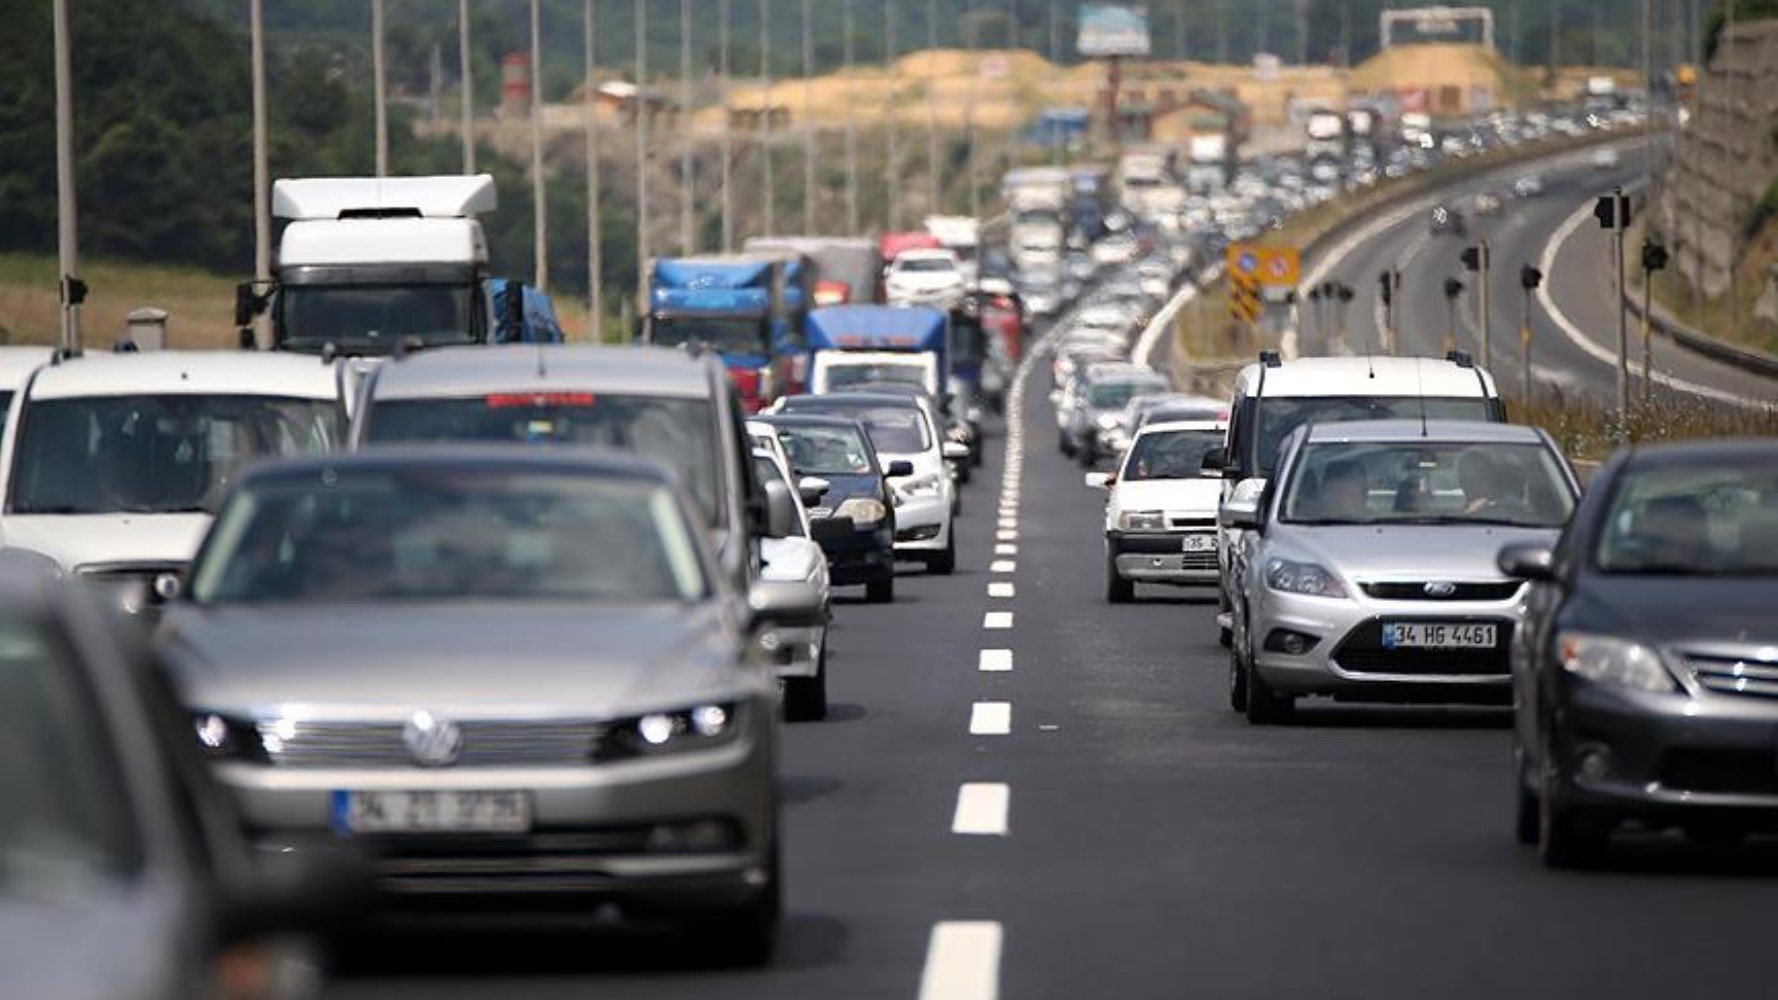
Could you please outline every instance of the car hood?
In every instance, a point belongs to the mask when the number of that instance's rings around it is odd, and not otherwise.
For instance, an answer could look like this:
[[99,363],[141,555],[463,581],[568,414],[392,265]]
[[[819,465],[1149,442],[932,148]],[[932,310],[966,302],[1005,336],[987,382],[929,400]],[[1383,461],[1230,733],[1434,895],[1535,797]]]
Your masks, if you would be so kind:
[[1207,517],[1214,517],[1221,499],[1222,481],[1218,479],[1159,479],[1134,481],[1122,480],[1116,485],[1116,501],[1121,508],[1129,510],[1158,510],[1201,513]]
[[863,497],[882,500],[883,496],[882,482],[878,477],[869,475],[848,475],[821,473],[803,473],[829,482],[829,488],[815,507],[811,508],[812,516],[815,509],[832,511],[848,498]]
[[30,550],[48,557],[69,571],[87,565],[114,563],[184,564],[190,561],[212,520],[210,515],[201,513],[169,514],[21,515],[9,515],[0,521],[0,540],[6,548]]
[[179,926],[173,898],[143,893],[103,891],[93,896],[69,901],[10,896],[0,897],[0,968],[5,968],[9,995],[64,998],[171,997],[183,993],[175,966],[191,956],[179,954],[180,946],[174,936]]
[[1348,578],[1358,580],[1404,580],[1496,581],[1506,579],[1495,562],[1501,547],[1521,542],[1554,545],[1558,535],[1557,529],[1533,529],[1496,526],[1342,526],[1320,527],[1276,525],[1279,554],[1296,559],[1306,554]]
[[1634,637],[1664,645],[1688,646],[1713,644],[1778,646],[1778,620],[1772,613],[1772,582],[1768,579],[1685,578],[1664,576],[1619,576],[1592,574],[1577,592],[1576,599],[1565,618],[1578,628]]
[[646,710],[704,696],[727,695],[746,683],[738,667],[735,637],[716,605],[627,604],[619,606],[445,602],[422,604],[275,606],[211,609],[182,604],[169,612],[160,635],[186,705],[252,715],[300,714],[308,707],[366,718],[402,717],[419,708],[465,716],[560,714],[604,715]]

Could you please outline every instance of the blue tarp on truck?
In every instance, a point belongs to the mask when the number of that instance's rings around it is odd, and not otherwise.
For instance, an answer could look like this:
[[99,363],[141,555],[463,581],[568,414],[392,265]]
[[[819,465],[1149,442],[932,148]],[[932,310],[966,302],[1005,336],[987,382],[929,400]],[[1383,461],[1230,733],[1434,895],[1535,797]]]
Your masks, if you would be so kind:
[[[551,298],[537,288],[508,279],[490,279],[485,284],[494,318],[493,331],[490,341],[494,343],[561,343],[565,338]],[[519,291],[521,308],[516,318],[512,313],[509,297],[515,289]]]
[[756,411],[773,399],[789,384],[788,353],[783,346],[790,335],[787,319],[784,266],[780,261],[730,257],[724,258],[660,259],[650,263],[648,305],[642,340],[667,347],[696,342],[721,354],[748,411]]
[[807,340],[811,354],[823,350],[931,352],[937,356],[939,373],[949,375],[949,320],[946,312],[930,307],[897,307],[877,305],[837,305],[815,309],[809,315],[806,327]]

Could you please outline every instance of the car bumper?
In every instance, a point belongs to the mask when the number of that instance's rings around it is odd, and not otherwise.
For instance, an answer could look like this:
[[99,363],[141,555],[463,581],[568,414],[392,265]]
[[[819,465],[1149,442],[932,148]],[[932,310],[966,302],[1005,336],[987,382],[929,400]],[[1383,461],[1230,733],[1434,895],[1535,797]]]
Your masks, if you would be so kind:
[[804,678],[817,676],[822,649],[826,640],[827,626],[776,628],[765,633],[761,639],[762,647],[777,678]]
[[[477,901],[564,898],[687,907],[739,905],[756,896],[766,885],[776,838],[775,779],[768,725],[755,724],[734,745],[672,757],[583,766],[505,768],[334,768],[231,764],[218,767],[219,776],[234,794],[253,842],[267,852],[347,847],[361,851],[372,866],[379,892],[399,907],[404,901],[458,898]],[[532,826],[522,833],[356,835],[333,828],[333,796],[338,791],[522,789],[531,802]],[[769,715],[769,709],[757,704],[752,711]]]
[[1555,752],[1559,771],[1567,776],[1571,801],[1582,807],[1606,809],[1626,817],[1658,822],[1718,813],[1778,826],[1778,703],[1757,695],[1657,694],[1617,688],[1563,675],[1557,679]]
[[949,493],[941,490],[938,496],[905,499],[895,508],[896,527],[894,549],[896,553],[941,551],[949,546],[951,530],[951,501]]
[[[1515,601],[1378,601],[1367,599],[1328,599],[1286,594],[1265,589],[1249,607],[1249,623],[1254,666],[1269,686],[1284,694],[1323,695],[1352,700],[1504,703],[1510,699],[1511,681],[1508,651],[1518,615]],[[1394,650],[1381,644],[1383,623],[1431,621],[1495,624],[1495,645],[1485,650]],[[1295,655],[1280,648],[1291,633],[1313,641],[1309,648]]]
[[1112,532],[1106,535],[1107,552],[1119,577],[1132,582],[1195,585],[1214,585],[1219,579],[1218,553],[1213,543],[1210,548],[1185,551],[1188,538],[1216,538],[1215,530],[1209,529],[1200,531]]
[[830,586],[855,586],[891,577],[894,573],[893,538],[887,525],[867,530],[856,530],[849,538],[838,540],[823,538],[820,544],[828,561]]

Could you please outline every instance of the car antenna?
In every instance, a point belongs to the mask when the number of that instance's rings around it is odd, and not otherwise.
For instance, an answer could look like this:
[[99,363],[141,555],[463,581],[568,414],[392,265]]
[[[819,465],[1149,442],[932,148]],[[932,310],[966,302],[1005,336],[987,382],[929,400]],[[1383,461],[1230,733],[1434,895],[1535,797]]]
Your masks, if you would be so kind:
[[1423,439],[1429,437],[1426,398],[1423,383],[1423,359],[1415,358],[1415,368],[1420,419]]

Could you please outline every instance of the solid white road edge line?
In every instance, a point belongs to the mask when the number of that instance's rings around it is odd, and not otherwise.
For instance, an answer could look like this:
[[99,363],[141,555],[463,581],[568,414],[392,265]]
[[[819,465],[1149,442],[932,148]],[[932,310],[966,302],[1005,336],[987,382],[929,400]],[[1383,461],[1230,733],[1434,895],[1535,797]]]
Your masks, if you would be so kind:
[[1003,939],[1003,925],[994,921],[942,921],[932,928],[917,1000],[997,1000]]

